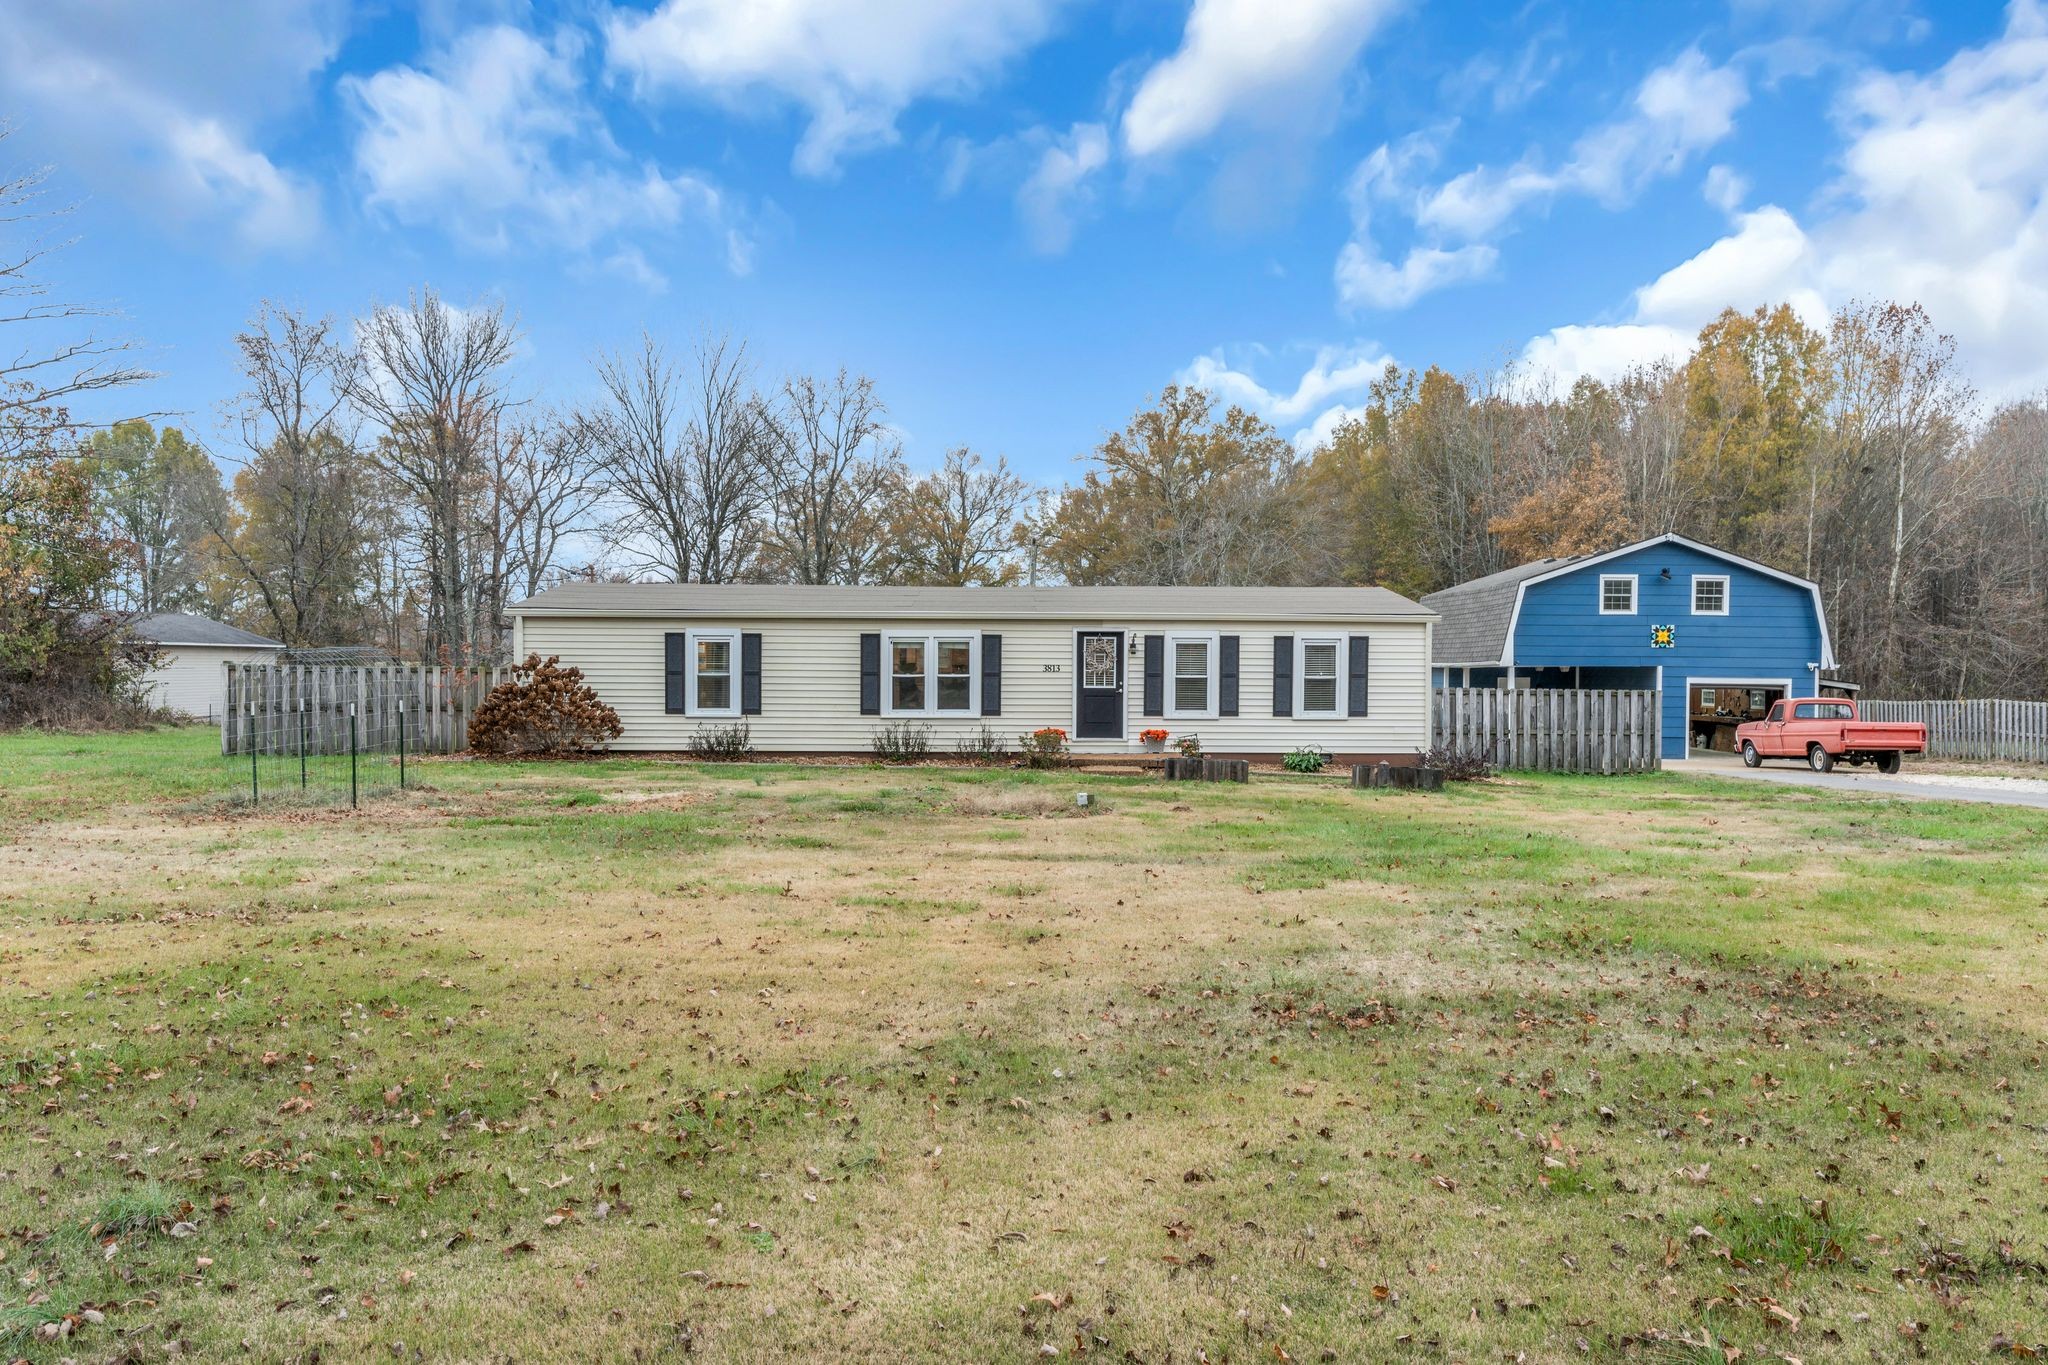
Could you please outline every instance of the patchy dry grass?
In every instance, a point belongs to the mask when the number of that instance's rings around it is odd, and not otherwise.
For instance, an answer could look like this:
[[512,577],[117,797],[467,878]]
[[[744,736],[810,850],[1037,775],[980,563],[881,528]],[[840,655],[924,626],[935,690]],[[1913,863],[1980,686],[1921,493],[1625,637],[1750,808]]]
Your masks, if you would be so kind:
[[365,809],[226,813],[202,801],[205,735],[0,742],[0,1349],[37,1359],[202,1356],[471,1359],[858,1358],[1221,1360],[1548,1359],[1885,1359],[2047,1344],[2048,819],[2033,811],[1844,799],[1800,789],[1650,779],[1513,781],[1435,798],[1302,782],[1207,788],[1092,775],[663,764],[425,765],[430,789]]

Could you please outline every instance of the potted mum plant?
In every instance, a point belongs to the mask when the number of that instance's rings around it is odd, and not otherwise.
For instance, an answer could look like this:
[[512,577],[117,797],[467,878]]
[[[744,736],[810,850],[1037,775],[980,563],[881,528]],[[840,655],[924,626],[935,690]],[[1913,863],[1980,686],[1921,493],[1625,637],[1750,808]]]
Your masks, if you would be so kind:
[[1159,752],[1163,751],[1169,732],[1162,728],[1148,728],[1141,731],[1139,736],[1148,752]]

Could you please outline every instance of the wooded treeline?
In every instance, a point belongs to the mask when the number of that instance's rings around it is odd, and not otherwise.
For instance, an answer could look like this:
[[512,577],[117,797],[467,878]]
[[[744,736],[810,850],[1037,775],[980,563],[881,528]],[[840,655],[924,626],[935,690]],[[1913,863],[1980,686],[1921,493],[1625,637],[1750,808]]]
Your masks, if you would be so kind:
[[[1674,530],[1820,582],[1845,676],[1893,696],[2048,696],[2048,405],[2038,399],[1985,408],[1957,364],[1953,343],[1917,305],[1853,304],[1817,328],[1785,307],[1724,315],[1702,331],[1692,358],[1557,392],[1549,378],[1509,366],[1475,375],[1388,368],[1358,412],[1305,452],[1256,415],[1172,385],[1086,454],[1078,480],[1050,490],[963,446],[923,473],[906,464],[878,384],[858,372],[767,377],[738,337],[642,338],[550,383],[578,400],[551,407],[518,372],[519,325],[501,304],[449,305],[430,289],[342,320],[263,303],[233,340],[243,383],[221,406],[236,448],[205,450],[180,428],[139,419],[93,430],[65,409],[78,394],[135,381],[117,342],[36,346],[15,334],[80,311],[50,308],[30,280],[33,252],[0,270],[0,288],[28,298],[1,336],[23,360],[0,375],[0,667],[17,690],[94,609],[199,611],[298,646],[371,644],[399,657],[460,666],[503,656],[503,607],[565,578],[936,584],[1383,584],[1414,596],[1540,556],[1588,553]],[[0,187],[0,208],[32,198],[33,180]]]
[[706,335],[676,351],[651,338],[594,362],[594,400],[559,410],[516,397],[510,370],[518,333],[499,307],[449,308],[429,291],[355,319],[348,347],[337,323],[265,306],[236,340],[248,386],[232,403],[243,446],[232,481],[176,430],[128,422],[76,444],[124,544],[119,600],[136,610],[199,609],[295,644],[373,642],[398,654],[461,663],[495,655],[503,606],[569,576],[817,583],[1379,583],[1415,595],[1541,556],[1582,554],[1674,530],[1820,582],[1846,675],[1895,695],[2048,694],[2048,406],[2033,400],[1980,412],[1949,341],[1917,306],[1856,305],[1814,329],[1785,307],[1725,315],[1703,331],[1693,357],[1555,394],[1545,378],[1509,369],[1473,376],[1388,369],[1361,412],[1305,453],[1259,417],[1172,386],[1089,453],[1079,481],[1048,491],[963,448],[923,475],[907,468],[875,383],[848,371],[762,383],[741,340]]

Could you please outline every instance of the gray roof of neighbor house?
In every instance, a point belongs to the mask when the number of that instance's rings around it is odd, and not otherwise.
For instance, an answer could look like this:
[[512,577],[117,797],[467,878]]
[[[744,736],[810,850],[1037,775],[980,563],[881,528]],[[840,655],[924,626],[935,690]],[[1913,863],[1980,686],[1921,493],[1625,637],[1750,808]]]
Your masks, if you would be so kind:
[[203,616],[181,613],[159,613],[137,617],[129,623],[129,630],[141,639],[163,646],[196,646],[283,649],[282,643]]
[[1428,607],[1379,587],[1001,587],[997,588],[573,583],[550,589],[506,609],[512,616],[739,616],[759,618],[841,618],[875,621],[922,619],[1075,619],[1290,620],[1294,619],[1425,620],[1434,614]]
[[1520,584],[1526,580],[1567,566],[1580,557],[1548,557],[1478,578],[1424,596],[1420,603],[1442,615],[1433,640],[1432,663],[1453,665],[1491,664],[1501,659]]

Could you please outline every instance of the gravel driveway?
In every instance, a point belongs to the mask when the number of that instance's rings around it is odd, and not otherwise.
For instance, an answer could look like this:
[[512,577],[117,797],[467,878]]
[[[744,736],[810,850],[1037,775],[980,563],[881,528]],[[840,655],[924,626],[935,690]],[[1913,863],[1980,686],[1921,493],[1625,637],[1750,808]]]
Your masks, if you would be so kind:
[[1915,774],[1910,764],[1899,776],[1885,776],[1870,768],[1840,767],[1828,774],[1816,773],[1800,762],[1767,759],[1762,767],[1750,770],[1735,756],[1712,755],[1666,765],[1667,772],[1751,780],[1899,798],[1957,800],[2048,809],[2048,778],[2019,778],[1931,773]]

